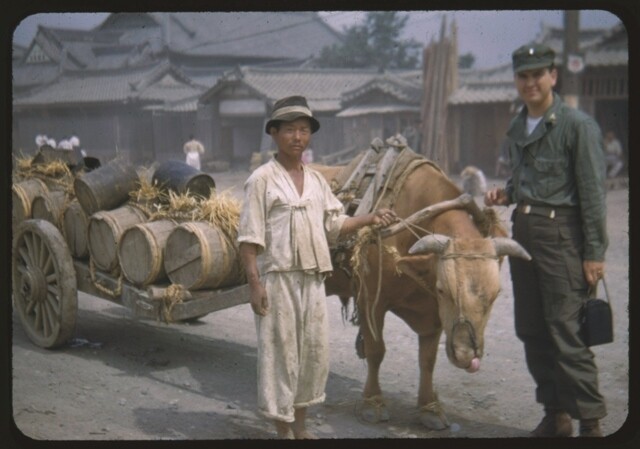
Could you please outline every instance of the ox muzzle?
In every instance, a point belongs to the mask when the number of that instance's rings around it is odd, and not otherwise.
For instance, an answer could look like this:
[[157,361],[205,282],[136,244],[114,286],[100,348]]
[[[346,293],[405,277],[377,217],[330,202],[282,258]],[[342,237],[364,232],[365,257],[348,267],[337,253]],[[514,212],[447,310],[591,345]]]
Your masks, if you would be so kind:
[[[427,254],[431,253],[439,255],[441,259],[454,259],[458,258],[479,259],[498,259],[504,256],[518,257],[527,260],[531,260],[529,253],[518,243],[512,239],[506,238],[490,238],[494,252],[461,252],[457,253],[446,251],[451,242],[452,238],[448,236],[437,234],[433,234],[420,238],[409,250],[409,254]],[[458,366],[464,368],[469,372],[476,372],[481,364],[479,359],[481,350],[478,346],[476,330],[472,322],[464,314],[458,299],[454,297],[457,309],[457,317],[452,323],[447,350],[450,359]],[[464,341],[463,345],[466,349],[466,356],[461,361],[456,344]],[[461,366],[468,362],[468,366]]]

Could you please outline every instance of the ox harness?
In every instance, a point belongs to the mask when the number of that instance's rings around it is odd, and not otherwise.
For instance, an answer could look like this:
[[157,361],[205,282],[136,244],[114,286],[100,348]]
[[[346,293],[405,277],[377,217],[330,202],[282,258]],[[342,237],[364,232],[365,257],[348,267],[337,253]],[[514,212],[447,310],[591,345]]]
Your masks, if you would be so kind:
[[[453,296],[458,315],[453,324],[451,330],[451,341],[452,346],[455,339],[456,332],[461,325],[468,329],[471,345],[475,353],[477,350],[476,332],[472,322],[466,318],[459,300],[460,295],[456,292]],[[485,253],[452,253],[440,255],[439,259],[444,262],[453,261],[460,258],[475,259],[492,259],[499,261],[500,257],[496,255]],[[455,358],[455,352],[452,347],[452,353]],[[458,274],[456,269],[456,279]]]
[[[358,155],[336,175],[329,182],[332,191],[343,204],[347,215],[356,216],[370,213],[379,208],[393,208],[399,193],[409,175],[420,166],[427,164],[439,172],[444,174],[436,164],[409,148],[406,139],[399,134],[386,140],[386,146],[379,137],[372,141],[370,148]],[[332,264],[345,273],[350,280],[354,275],[350,254],[357,253],[357,236],[350,236],[339,241],[337,247],[331,250]],[[377,330],[372,314],[377,304],[381,288],[382,273],[379,272],[376,296],[371,307],[365,310],[372,335],[377,341]],[[383,246],[380,236],[372,232],[367,243],[378,243],[378,269],[381,270]],[[413,228],[426,234],[432,232],[400,219],[405,228],[419,240],[420,237]],[[471,257],[476,258],[488,257],[482,254],[451,254],[443,258]],[[359,324],[357,302],[350,320],[353,324]],[[463,315],[460,307],[457,303],[460,314],[457,324],[470,323]],[[422,288],[433,294],[432,290],[423,282],[416,281]]]
[[[347,215],[356,216],[367,214],[379,208],[393,208],[399,192],[409,174],[423,164],[428,164],[441,172],[440,168],[433,162],[418,154],[408,147],[405,137],[399,134],[387,139],[386,145],[378,138],[374,139],[368,149],[357,156],[333,178],[329,182],[332,191],[343,204]],[[357,253],[355,249],[358,236],[351,236],[340,240],[335,248],[331,250],[332,264],[343,272],[349,279],[353,279],[353,269],[350,254]],[[359,320],[358,314],[357,300],[350,321],[357,325]],[[382,256],[382,241],[371,236],[369,243],[373,243],[377,240],[379,247],[379,260]],[[379,296],[381,276],[380,272],[378,282],[378,292],[371,311],[375,308]],[[376,327],[370,316],[368,325]],[[372,328],[372,333],[377,340],[376,331]],[[364,357],[363,351],[358,350],[359,356]]]
[[[400,190],[409,174],[423,164],[428,164],[441,172],[440,168],[436,164],[415,152],[407,146],[406,138],[399,134],[387,139],[387,147],[378,137],[372,141],[370,148],[358,155],[333,178],[329,181],[332,191],[343,204],[347,215],[352,216],[367,214],[378,208],[393,208]],[[347,255],[354,248],[356,237],[352,236],[341,240],[331,254],[334,266],[343,271],[350,278],[354,277]]]

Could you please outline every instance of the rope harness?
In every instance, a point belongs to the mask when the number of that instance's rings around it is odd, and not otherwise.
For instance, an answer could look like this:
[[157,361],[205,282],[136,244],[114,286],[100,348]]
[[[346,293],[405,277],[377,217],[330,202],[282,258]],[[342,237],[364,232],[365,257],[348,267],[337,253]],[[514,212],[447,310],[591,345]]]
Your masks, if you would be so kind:
[[[453,294],[454,303],[457,310],[457,317],[452,325],[450,342],[452,346],[455,339],[456,332],[461,325],[467,328],[471,345],[475,354],[478,348],[475,329],[472,323],[464,314],[460,300],[459,290]],[[451,261],[454,262],[458,259],[462,258],[467,259],[490,259],[499,261],[499,257],[496,255],[484,253],[452,253],[440,255],[440,261],[447,262]],[[454,269],[456,277],[456,290],[459,289],[460,283],[457,279],[460,279],[458,265],[454,263]],[[455,352],[451,351],[454,357],[455,357]]]

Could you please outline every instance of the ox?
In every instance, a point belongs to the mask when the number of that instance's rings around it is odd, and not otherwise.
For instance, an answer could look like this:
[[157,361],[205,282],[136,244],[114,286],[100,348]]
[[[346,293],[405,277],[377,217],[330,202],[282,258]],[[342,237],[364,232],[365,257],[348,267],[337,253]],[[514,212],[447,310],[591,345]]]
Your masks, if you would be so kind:
[[[484,348],[484,331],[494,302],[500,290],[499,268],[503,256],[531,258],[518,243],[505,237],[507,232],[495,221],[484,237],[468,211],[475,211],[476,220],[484,215],[473,201],[469,210],[454,202],[463,192],[438,169],[429,164],[422,164],[406,177],[393,208],[401,219],[432,206],[438,210],[416,223],[426,235],[419,238],[399,223],[392,225],[397,229],[382,233],[382,245],[397,248],[400,258],[379,254],[378,245],[370,244],[363,253],[369,268],[361,277],[359,284],[338,268],[325,282],[327,295],[338,295],[341,299],[356,298],[360,329],[358,337],[363,344],[368,371],[363,393],[364,403],[361,416],[370,423],[389,420],[379,380],[379,370],[385,354],[385,345],[382,332],[386,312],[391,311],[404,321],[418,335],[420,376],[417,402],[422,424],[431,429],[443,429],[450,425],[433,389],[433,374],[440,337],[443,330],[446,336],[446,353],[450,362],[457,367],[472,372],[478,371]],[[315,168],[330,182],[342,168],[313,164]]]

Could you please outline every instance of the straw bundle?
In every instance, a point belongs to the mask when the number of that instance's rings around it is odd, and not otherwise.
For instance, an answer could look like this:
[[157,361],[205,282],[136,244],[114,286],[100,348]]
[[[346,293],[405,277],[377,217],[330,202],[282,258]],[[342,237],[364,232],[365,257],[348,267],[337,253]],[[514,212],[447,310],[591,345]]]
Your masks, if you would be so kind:
[[241,203],[227,191],[220,192],[212,191],[208,198],[204,198],[198,195],[193,195],[188,191],[182,195],[172,191],[164,191],[150,181],[148,176],[140,176],[139,186],[137,190],[130,192],[131,201],[137,206],[147,211],[149,216],[149,221],[164,219],[171,219],[179,222],[190,221],[204,221],[219,229],[231,240],[235,240],[239,223]]
[[74,179],[74,175],[65,162],[58,160],[54,160],[47,163],[37,164],[32,164],[33,158],[29,157],[16,157],[16,171],[15,176],[16,180],[26,179],[35,177],[44,181],[51,186],[52,184],[64,190],[68,195],[73,196],[74,192],[73,183]]
[[204,221],[208,222],[222,231],[227,237],[233,241],[236,239],[238,230],[241,205],[240,201],[231,195],[230,190],[227,190],[220,193],[221,194],[212,193],[209,198],[203,200],[200,204],[198,219]]
[[152,184],[149,177],[139,174],[138,189],[130,192],[129,195],[133,204],[137,207],[143,210],[151,217],[156,212],[162,208],[164,203],[168,203],[168,198],[157,185]]

